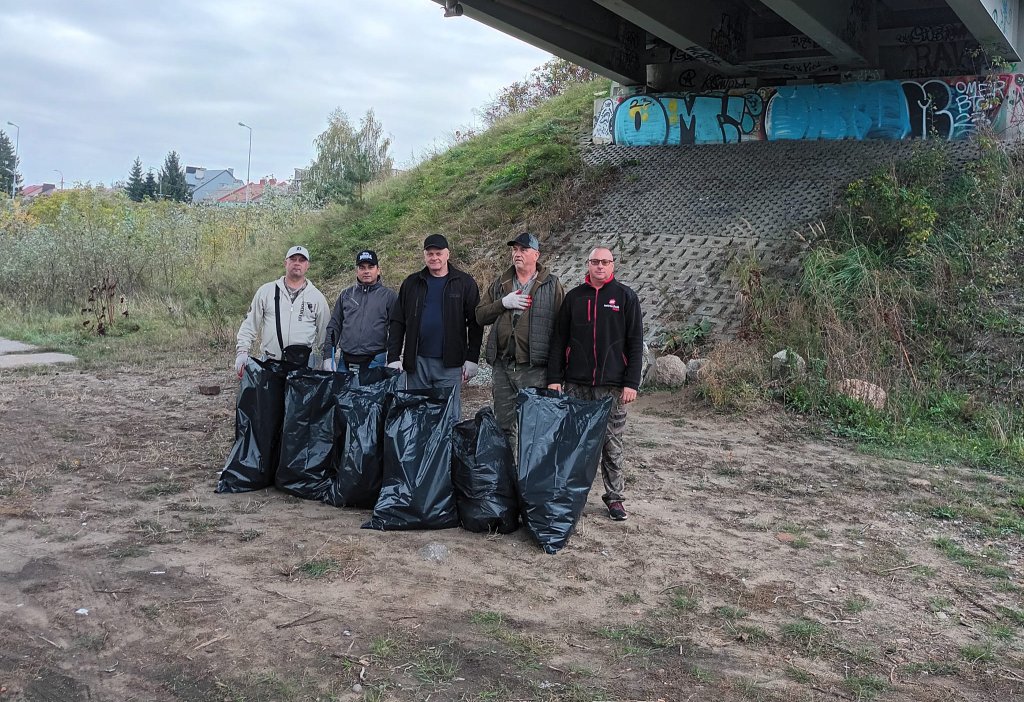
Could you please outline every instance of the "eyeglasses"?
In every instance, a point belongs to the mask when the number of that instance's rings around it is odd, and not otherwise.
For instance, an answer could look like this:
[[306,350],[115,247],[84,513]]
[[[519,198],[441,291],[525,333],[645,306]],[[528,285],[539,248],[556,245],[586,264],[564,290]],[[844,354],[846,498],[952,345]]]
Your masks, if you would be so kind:
[[588,260],[589,265],[593,266],[597,266],[601,265],[606,266],[611,265],[614,261],[611,259],[600,259],[592,258]]

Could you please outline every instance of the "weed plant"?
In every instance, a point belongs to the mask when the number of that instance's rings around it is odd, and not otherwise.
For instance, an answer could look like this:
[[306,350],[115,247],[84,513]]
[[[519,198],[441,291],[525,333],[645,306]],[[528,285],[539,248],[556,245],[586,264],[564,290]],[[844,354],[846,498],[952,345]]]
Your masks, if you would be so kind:
[[[921,142],[907,161],[891,164],[849,186],[832,217],[815,228],[797,282],[770,279],[754,255],[736,261],[732,271],[747,306],[746,336],[763,359],[783,347],[807,359],[807,374],[773,379],[770,394],[794,410],[820,417],[832,431],[881,452],[928,460],[950,460],[1019,474],[1024,464],[1024,395],[1019,386],[1024,309],[1015,293],[1022,283],[1020,246],[1024,239],[1024,148],[1005,149],[984,134],[976,140],[977,158],[965,166],[955,165],[950,147],[943,142]],[[702,392],[716,405],[745,407],[761,400],[756,385],[766,372],[764,361],[737,363],[745,354],[734,349],[727,351],[731,365],[703,375]],[[879,385],[888,395],[884,409],[874,409],[835,391],[843,379],[856,379]]]

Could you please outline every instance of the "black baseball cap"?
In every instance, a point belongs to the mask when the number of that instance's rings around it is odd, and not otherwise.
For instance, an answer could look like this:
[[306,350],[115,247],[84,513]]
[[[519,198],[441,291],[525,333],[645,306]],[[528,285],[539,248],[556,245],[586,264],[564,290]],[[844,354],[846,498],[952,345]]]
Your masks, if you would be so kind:
[[369,264],[374,266],[378,266],[378,257],[375,251],[369,250],[361,250],[356,256],[356,264]]
[[527,232],[523,232],[508,242],[509,247],[517,244],[525,248],[530,248],[539,251],[539,239],[534,235]]
[[443,249],[450,249],[447,239],[442,234],[432,234],[427,236],[423,245],[424,250],[432,248]]

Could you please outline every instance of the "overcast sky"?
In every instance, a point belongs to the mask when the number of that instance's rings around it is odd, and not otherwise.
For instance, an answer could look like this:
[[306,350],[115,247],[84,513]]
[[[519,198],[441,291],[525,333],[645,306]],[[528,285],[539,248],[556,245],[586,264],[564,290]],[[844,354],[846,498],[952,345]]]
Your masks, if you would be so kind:
[[251,175],[290,179],[294,168],[307,166],[314,156],[313,139],[325,129],[329,112],[340,106],[355,123],[371,107],[392,137],[396,165],[411,163],[458,128],[476,121],[474,111],[507,84],[521,79],[551,55],[465,17],[444,19],[442,6],[428,0],[230,0],[170,2],[51,0],[44,3],[5,2],[0,10],[0,126],[14,142],[17,130],[8,121],[20,126],[19,157],[25,184],[59,182],[61,170],[66,183],[124,181],[137,155],[146,169],[158,170],[169,150],[177,150],[184,165],[235,169],[236,176],[245,179],[249,131],[237,125],[240,120],[253,127]]

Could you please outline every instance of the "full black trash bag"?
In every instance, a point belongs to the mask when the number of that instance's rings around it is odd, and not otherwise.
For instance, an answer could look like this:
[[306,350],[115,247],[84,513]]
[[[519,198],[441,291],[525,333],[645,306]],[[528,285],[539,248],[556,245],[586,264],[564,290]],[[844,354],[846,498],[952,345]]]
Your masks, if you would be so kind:
[[455,424],[452,437],[453,447],[452,478],[461,527],[473,532],[487,532],[510,533],[519,528],[518,500],[515,491],[515,469],[513,453],[508,440],[490,407],[484,407],[478,411],[474,419]]
[[236,408],[235,441],[227,458],[216,488],[216,493],[236,493],[257,490],[273,485],[279,461],[282,424],[284,410],[286,379],[289,367],[277,361],[261,361],[250,358],[243,370]]
[[338,449],[334,455],[334,469],[329,488],[321,499],[328,504],[339,507],[373,508],[379,497],[383,476],[384,431],[390,394],[401,386],[403,379],[399,371],[377,368],[364,371],[350,382],[366,384],[350,385],[337,391],[333,399],[335,406],[334,415]]
[[351,374],[307,369],[298,369],[288,373],[283,416],[280,460],[274,483],[279,489],[305,499],[322,500],[330,489],[336,469],[336,459],[343,436],[343,425],[336,416],[337,408],[336,398],[354,379]]
[[454,421],[454,394],[450,388],[394,392],[385,425],[384,456],[384,474],[381,492],[370,519],[361,527],[384,530],[437,529],[458,527],[458,517],[451,478],[452,428]]
[[613,401],[610,397],[600,401],[587,401],[569,397],[556,391],[529,388],[519,392],[517,398],[519,421],[519,462],[516,480],[523,524],[546,553],[553,554],[565,546],[584,508],[597,471]]

